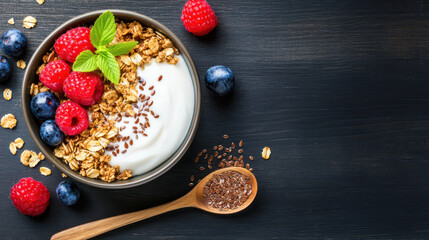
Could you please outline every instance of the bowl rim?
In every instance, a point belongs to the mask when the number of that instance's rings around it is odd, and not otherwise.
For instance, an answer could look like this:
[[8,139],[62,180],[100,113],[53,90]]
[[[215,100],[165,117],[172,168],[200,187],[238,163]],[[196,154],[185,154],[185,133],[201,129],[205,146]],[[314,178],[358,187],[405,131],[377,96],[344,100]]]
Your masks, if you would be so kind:
[[[85,13],[72,18],[63,23],[48,35],[39,45],[32,55],[24,75],[21,92],[21,105],[24,119],[27,130],[38,149],[45,155],[49,162],[63,173],[75,180],[94,187],[108,189],[122,189],[134,187],[149,182],[162,175],[174,166],[183,156],[191,145],[197,131],[200,118],[201,102],[201,88],[198,73],[192,58],[184,45],[178,37],[168,28],[159,22],[145,15],[131,11],[116,9],[105,9]],[[169,38],[179,50],[187,65],[193,82],[194,92],[194,109],[191,123],[185,138],[175,153],[158,166],[146,173],[134,176],[127,180],[114,181],[110,183],[97,179],[93,179],[81,176],[79,173],[74,171],[60,159],[54,156],[50,147],[42,141],[38,133],[38,129],[34,129],[35,122],[30,110],[28,98],[30,99],[29,88],[34,79],[31,79],[37,69],[34,65],[41,62],[41,58],[46,52],[41,53],[44,49],[48,49],[53,46],[52,40],[73,27],[76,27],[79,23],[87,21],[92,18],[96,19],[100,15],[107,10],[111,11],[118,18],[128,17],[140,23],[144,26],[148,26],[160,32]]]

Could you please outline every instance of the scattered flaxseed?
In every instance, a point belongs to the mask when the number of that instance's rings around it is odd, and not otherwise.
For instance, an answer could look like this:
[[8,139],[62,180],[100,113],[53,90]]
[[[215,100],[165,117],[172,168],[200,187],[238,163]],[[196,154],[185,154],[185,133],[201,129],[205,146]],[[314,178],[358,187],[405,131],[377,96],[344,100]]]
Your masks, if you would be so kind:
[[30,29],[36,26],[37,21],[34,17],[30,16],[28,16],[23,19],[23,27],[29,29]]
[[193,187],[194,186],[194,182],[193,184],[192,182],[188,184],[189,187]]
[[254,160],[254,157],[253,156],[249,156],[250,161],[251,160]]
[[269,159],[271,154],[271,151],[269,147],[264,147],[262,153],[262,157],[265,159]]
[[199,157],[196,157],[194,161],[196,164],[199,160]]
[[200,171],[204,171],[206,169],[204,167],[200,167],[199,169]]
[[240,153],[243,153],[244,150],[243,149],[239,149],[238,152],[238,153],[242,154]]
[[211,179],[207,183],[204,187],[204,196],[206,200],[208,205],[221,211],[226,211],[238,208],[246,201],[252,193],[252,188],[250,182],[250,178],[236,171],[227,171],[220,174],[216,175]]
[[14,115],[12,114],[7,114],[3,116],[0,121],[1,127],[5,128],[12,129],[16,126],[17,122],[17,121]]
[[8,24],[13,25],[15,24],[14,18],[10,18],[8,21]]
[[223,136],[224,139],[228,139],[229,136],[226,134],[224,135]]
[[45,176],[51,175],[52,172],[49,168],[45,167],[40,167],[40,173]]
[[20,60],[18,61],[17,62],[17,67],[21,69],[25,69],[26,68],[26,64],[25,61],[21,60]]
[[235,143],[233,141],[231,144],[231,148],[234,149],[235,149]]
[[243,145],[243,141],[242,139],[239,143],[239,147],[242,147]]
[[194,175],[191,175],[190,179],[193,183],[194,179]]

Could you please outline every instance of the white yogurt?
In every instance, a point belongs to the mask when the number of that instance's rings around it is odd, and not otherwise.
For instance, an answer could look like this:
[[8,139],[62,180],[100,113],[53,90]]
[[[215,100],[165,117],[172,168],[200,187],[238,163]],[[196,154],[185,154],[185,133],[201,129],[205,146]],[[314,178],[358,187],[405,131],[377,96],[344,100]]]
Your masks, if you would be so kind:
[[[194,106],[194,91],[189,70],[182,56],[178,56],[180,61],[175,65],[164,63],[151,63],[144,66],[144,70],[138,68],[138,76],[145,81],[144,91],[137,87],[139,95],[146,95],[145,99],[150,98],[147,104],[149,104],[153,101],[149,111],[142,111],[142,113],[146,113],[150,126],[145,128],[144,132],[147,136],[143,135],[142,126],[146,121],[145,116],[135,117],[124,117],[115,124],[120,130],[119,134],[124,137],[128,136],[130,140],[116,143],[113,146],[117,145],[116,150],[105,152],[112,156],[111,165],[119,165],[122,172],[125,169],[131,170],[134,175],[138,175],[151,170],[159,165],[170,157],[179,147],[183,141],[189,129],[192,118]],[[149,107],[144,106],[145,101],[138,101],[135,111]],[[127,141],[128,148],[124,147]],[[163,78],[159,81],[160,75]],[[154,111],[152,115],[150,111]]]

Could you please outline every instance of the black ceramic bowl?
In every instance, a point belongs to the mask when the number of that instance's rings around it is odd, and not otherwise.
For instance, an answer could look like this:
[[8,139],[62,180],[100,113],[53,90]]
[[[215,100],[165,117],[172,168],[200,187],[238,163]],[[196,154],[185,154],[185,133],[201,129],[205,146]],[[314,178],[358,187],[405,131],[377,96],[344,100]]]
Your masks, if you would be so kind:
[[148,172],[133,177],[124,181],[116,181],[109,183],[96,179],[81,176],[80,174],[70,169],[62,160],[57,158],[53,153],[53,148],[44,143],[39,135],[40,124],[32,115],[30,109],[30,100],[31,102],[30,88],[31,84],[39,81],[36,75],[36,70],[42,63],[42,57],[54,44],[55,40],[69,29],[79,26],[87,26],[92,25],[95,21],[105,10],[100,10],[80,15],[64,23],[55,30],[42,42],[33,55],[27,67],[24,77],[22,92],[22,107],[25,123],[32,138],[39,149],[54,166],[70,177],[80,182],[96,187],[110,189],[119,189],[132,187],[146,183],[160,176],[177,163],[188,149],[195,135],[198,126],[201,103],[201,92],[198,74],[192,59],[189,53],[179,38],[166,27],[153,19],[141,14],[129,11],[119,10],[110,10],[115,16],[115,17],[125,21],[138,21],[144,26],[150,27],[160,32],[170,39],[178,49],[185,60],[192,78],[195,96],[194,95],[195,105],[191,125],[184,140],[176,152],[157,167]]

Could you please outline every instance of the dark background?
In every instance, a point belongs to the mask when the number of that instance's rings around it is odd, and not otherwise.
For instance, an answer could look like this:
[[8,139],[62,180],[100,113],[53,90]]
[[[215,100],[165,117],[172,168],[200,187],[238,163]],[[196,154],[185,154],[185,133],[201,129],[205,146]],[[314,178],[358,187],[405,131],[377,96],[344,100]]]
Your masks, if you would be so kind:
[[[199,173],[192,159],[201,149],[225,142],[221,137],[227,132],[232,140],[245,140],[245,152],[257,158],[251,163],[260,186],[256,201],[244,212],[231,216],[212,215],[195,209],[186,209],[168,213],[106,234],[99,238],[114,239],[285,239],[334,238],[429,239],[429,95],[429,1],[288,1],[284,0],[246,1],[210,1],[220,21],[217,29],[207,37],[197,38],[185,31],[180,20],[181,10],[185,1],[134,0],[126,1],[80,1],[48,0],[40,7],[35,0],[5,1],[0,2],[0,32],[13,28],[6,23],[11,16],[15,18],[16,26],[29,37],[29,46],[24,59],[28,61],[36,47],[52,30],[71,17],[93,10],[112,8],[132,10],[157,19],[180,37],[193,57],[202,78],[210,66],[220,64],[228,65],[236,75],[236,87],[232,97],[216,98],[204,87],[200,127],[194,142],[185,157],[170,171],[153,182],[128,190],[102,190],[79,184],[83,196],[78,205],[70,208],[63,205],[54,196],[55,187],[62,179],[58,169],[49,177],[41,176],[38,170],[25,167],[19,162],[19,155],[13,157],[8,150],[9,143],[18,136],[26,140],[25,149],[36,150],[26,130],[20,108],[20,88],[24,71],[18,68],[8,83],[0,85],[1,93],[7,86],[15,92],[11,102],[0,99],[0,116],[10,112],[17,116],[18,126],[13,130],[0,129],[0,190],[1,238],[24,239],[46,239],[58,231],[97,219],[150,207],[178,198],[189,190],[189,175]],[[52,195],[50,209],[42,217],[32,218],[19,214],[8,197],[11,186],[28,175],[46,184]],[[23,17],[32,14],[38,21],[36,28],[29,30],[21,28]],[[270,160],[261,160],[260,153],[263,146],[270,146],[273,152]],[[52,166],[46,160],[38,166]]]

